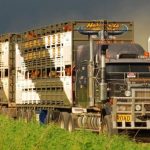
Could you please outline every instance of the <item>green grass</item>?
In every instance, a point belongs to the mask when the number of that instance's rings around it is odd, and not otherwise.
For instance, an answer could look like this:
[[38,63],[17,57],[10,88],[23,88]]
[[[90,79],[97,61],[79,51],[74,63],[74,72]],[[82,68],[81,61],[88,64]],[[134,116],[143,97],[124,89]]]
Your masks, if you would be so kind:
[[16,121],[3,116],[0,116],[0,150],[150,150],[150,145],[146,144],[138,144],[131,141],[126,137],[122,136],[117,136],[109,137],[96,134],[82,130],[83,131],[76,131],[72,133],[70,133],[64,130],[59,128],[55,125],[51,124],[52,125],[39,125],[38,123],[34,122],[29,123],[25,123],[22,121]]

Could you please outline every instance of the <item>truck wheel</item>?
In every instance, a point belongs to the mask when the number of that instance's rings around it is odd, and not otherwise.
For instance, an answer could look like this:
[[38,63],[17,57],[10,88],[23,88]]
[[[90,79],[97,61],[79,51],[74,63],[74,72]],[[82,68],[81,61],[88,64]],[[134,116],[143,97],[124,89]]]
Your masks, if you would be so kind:
[[75,130],[75,120],[73,115],[71,114],[69,115],[68,124],[68,131],[71,132]]
[[27,110],[27,121],[30,122],[31,122],[33,117],[32,110]]
[[17,118],[19,121],[22,120],[22,114],[21,110],[18,110],[17,113]]
[[23,119],[25,122],[26,124],[28,121],[27,117],[28,118],[27,112],[26,110],[22,112],[23,114],[22,113]]
[[104,118],[102,122],[101,129],[102,133],[108,135],[112,135],[113,133],[112,124],[111,115],[107,115],[105,116],[104,117]]
[[60,126],[62,129],[66,129],[67,130],[68,125],[69,113],[65,112],[61,112],[60,114],[59,121]]

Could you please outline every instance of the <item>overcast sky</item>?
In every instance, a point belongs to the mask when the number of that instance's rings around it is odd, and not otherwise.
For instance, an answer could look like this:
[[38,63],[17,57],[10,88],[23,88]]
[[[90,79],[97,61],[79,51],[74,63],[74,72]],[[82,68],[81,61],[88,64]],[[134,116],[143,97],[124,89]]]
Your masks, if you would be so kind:
[[49,24],[62,22],[72,20],[86,20],[90,19],[94,20],[99,19],[107,19],[117,21],[134,21],[135,29],[135,41],[139,43],[147,50],[147,40],[150,35],[150,0],[0,0],[0,34],[8,32],[20,32],[31,28],[44,26]]

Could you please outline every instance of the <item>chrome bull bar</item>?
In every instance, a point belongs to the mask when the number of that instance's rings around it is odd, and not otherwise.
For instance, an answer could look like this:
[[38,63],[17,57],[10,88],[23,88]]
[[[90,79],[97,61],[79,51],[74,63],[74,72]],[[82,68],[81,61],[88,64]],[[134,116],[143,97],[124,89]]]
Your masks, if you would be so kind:
[[150,89],[146,88],[135,88],[131,89],[131,91],[132,94],[131,97],[112,97],[113,101],[112,116],[113,128],[122,129],[150,129]]

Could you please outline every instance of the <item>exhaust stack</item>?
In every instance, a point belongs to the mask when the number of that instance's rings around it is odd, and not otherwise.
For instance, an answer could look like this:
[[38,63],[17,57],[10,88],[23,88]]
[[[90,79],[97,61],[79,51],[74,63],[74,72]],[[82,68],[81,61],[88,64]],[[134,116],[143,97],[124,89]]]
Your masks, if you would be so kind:
[[89,79],[88,77],[89,83],[89,106],[92,106],[90,107],[94,106],[94,82],[93,78],[94,74],[94,68],[93,53],[93,39],[91,35],[90,37],[90,59],[88,67],[88,73]]
[[100,101],[104,101],[107,100],[107,84],[105,79],[106,75],[106,67],[105,63],[106,53],[107,48],[108,50],[108,45],[102,45],[101,52],[101,70],[100,79],[101,77],[100,87],[99,85],[100,91],[99,89],[100,93]]
[[[101,69],[100,80],[101,78],[100,82],[101,81],[99,86],[100,90],[99,88],[100,94],[100,101],[102,102],[106,100],[107,100],[107,84],[105,79],[106,75],[106,61],[105,63],[106,55],[106,51],[108,48],[108,44],[103,44],[101,48]],[[103,34],[104,38],[103,40],[104,42],[107,41],[108,37],[107,26],[107,21],[104,21],[104,30]]]

